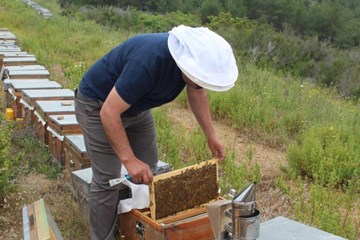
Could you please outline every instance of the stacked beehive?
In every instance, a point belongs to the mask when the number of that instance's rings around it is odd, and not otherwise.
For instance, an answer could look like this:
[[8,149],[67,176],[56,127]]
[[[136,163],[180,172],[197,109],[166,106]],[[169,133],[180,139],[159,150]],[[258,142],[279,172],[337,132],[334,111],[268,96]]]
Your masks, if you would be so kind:
[[[72,187],[71,175],[71,171],[83,168],[90,167],[90,163],[85,153],[78,150],[83,148],[84,144],[80,128],[76,120],[74,105],[74,92],[69,89],[65,89],[59,83],[52,81],[49,71],[43,66],[38,64],[35,56],[24,51],[16,44],[16,36],[6,29],[1,29],[0,34],[0,76],[3,81],[3,93],[6,97],[6,107],[14,112],[15,118],[23,120],[26,126],[34,131],[41,142],[48,145],[54,159],[58,162],[59,166],[65,169],[66,175],[70,176],[67,180],[68,186]],[[70,136],[78,134],[75,143]],[[66,157],[66,152],[73,152],[71,156]]]
[[[62,134],[60,130],[49,135],[49,129],[46,129],[47,124],[48,112],[52,112],[45,109],[46,104],[52,103],[56,106],[62,103],[67,103],[64,105],[73,105],[74,93],[68,89],[63,89],[61,85],[54,81],[49,80],[50,76],[49,72],[43,65],[38,65],[35,56],[24,51],[16,44],[16,36],[5,28],[0,28],[0,76],[3,95],[6,99],[6,106],[7,112],[11,112],[15,118],[25,122],[27,127],[35,129],[39,139],[45,143],[54,140],[53,134],[59,133],[55,136],[61,140],[58,144],[62,144]],[[45,211],[44,203],[39,205],[40,200],[23,208],[24,239],[55,239],[59,240],[63,239],[49,211]],[[62,165],[62,155],[53,154],[54,158]],[[49,148],[55,153],[55,146]],[[65,127],[59,126],[61,130]],[[53,103],[56,99],[57,103]],[[72,130],[69,134],[73,134]]]
[[45,18],[51,18],[52,16],[52,14],[50,10],[46,8],[45,8],[38,3],[31,0],[23,0],[24,3],[31,7],[35,10],[42,16]]
[[[5,98],[6,112],[12,112],[13,118],[23,122],[26,128],[35,134],[41,143],[48,145],[53,158],[64,171],[66,176],[64,183],[75,195],[78,199],[80,206],[81,213],[84,217],[88,215],[88,199],[90,184],[92,173],[89,159],[87,155],[83,135],[76,119],[74,105],[74,91],[69,89],[63,88],[61,84],[51,80],[50,74],[46,67],[38,64],[35,56],[24,51],[17,45],[16,36],[6,28],[0,28],[0,74],[2,93]],[[26,229],[29,228],[26,236],[30,234],[30,239],[38,239],[35,225],[31,223],[31,219],[30,214],[24,214],[24,221],[30,224],[24,226],[24,235]],[[24,208],[26,213],[31,209],[30,205]],[[77,179],[73,185],[73,175]]]

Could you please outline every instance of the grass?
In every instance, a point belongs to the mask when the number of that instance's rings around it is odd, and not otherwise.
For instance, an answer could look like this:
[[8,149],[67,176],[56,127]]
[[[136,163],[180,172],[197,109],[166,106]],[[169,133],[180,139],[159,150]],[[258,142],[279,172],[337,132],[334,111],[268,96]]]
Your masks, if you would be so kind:
[[[255,140],[264,142],[269,146],[282,149],[286,149],[292,170],[298,175],[306,176],[321,184],[336,187],[346,185],[349,180],[359,178],[360,154],[358,150],[360,146],[360,112],[358,103],[341,99],[330,89],[325,89],[306,83],[302,83],[300,79],[269,71],[256,68],[252,65],[245,65],[241,70],[237,85],[227,93],[209,93],[210,105],[214,116],[220,119],[228,119],[232,126],[252,136]],[[185,103],[186,97],[182,94],[180,102]]]
[[43,174],[51,179],[56,179],[60,175],[61,171],[55,160],[52,159],[47,145],[45,145],[39,142],[30,131],[25,129],[21,123],[18,123],[14,128],[12,134],[11,148],[10,152],[13,157],[13,166],[14,170],[12,172],[17,172],[16,177],[19,173],[22,174],[28,174],[32,172]]
[[164,161],[170,163],[174,169],[178,169],[186,166],[198,163],[206,159],[210,159],[211,157],[210,153],[207,147],[207,142],[200,129],[201,128],[197,128],[192,131],[187,130],[184,125],[174,125],[167,115],[165,110],[160,108],[156,108],[153,112],[156,123],[160,155],[159,158]]
[[360,208],[358,188],[358,180],[351,182],[344,190],[336,190],[312,183],[301,178],[290,178],[287,176],[283,175],[276,178],[276,185],[290,198],[293,203],[291,214],[299,221],[337,235],[350,239],[358,239],[360,232]]
[[[36,55],[38,62],[47,67],[53,76],[61,75],[57,78],[61,80],[64,87],[72,88],[76,86],[80,80],[85,70],[106,52],[123,40],[125,39],[126,35],[119,32],[109,32],[104,28],[89,21],[81,22],[63,17],[58,14],[54,13],[54,17],[50,19],[44,19],[29,7],[20,1],[13,1],[5,0],[2,4],[4,8],[7,8],[6,14],[0,15],[0,22],[6,23],[6,27],[10,29],[17,37],[20,46],[28,52]],[[55,5],[55,1],[47,1],[50,7]],[[54,72],[55,66],[60,66],[60,72]]]
[[16,179],[21,176],[30,174],[31,173],[36,173],[43,174],[50,179],[56,179],[61,175],[61,170],[56,163],[53,162],[49,152],[48,147],[40,143],[29,131],[25,129],[23,123],[19,122],[8,122],[3,119],[3,113],[0,114],[1,119],[0,142],[0,171],[1,175],[0,180],[0,205],[2,205],[3,197],[10,192],[16,191],[16,184],[10,184],[12,183],[16,183]]
[[[324,230],[355,240],[359,235],[359,211],[355,205],[359,196],[360,182],[355,180],[359,178],[360,159],[359,152],[360,143],[359,128],[360,112],[358,103],[341,99],[330,89],[324,89],[305,82],[301,79],[287,74],[260,69],[249,63],[239,62],[239,79],[235,87],[226,93],[209,93],[211,110],[215,118],[227,122],[233,127],[251,137],[256,141],[265,143],[269,146],[286,150],[290,165],[286,171],[286,177],[278,181],[278,186],[295,201],[293,215],[300,221],[315,225]],[[36,55],[39,63],[47,67],[51,73],[52,78],[69,88],[75,88],[84,73],[98,58],[127,37],[129,30],[117,31],[98,25],[91,21],[81,21],[75,17],[69,18],[59,15],[60,10],[55,0],[47,1],[38,1],[53,11],[54,17],[48,20],[44,19],[20,1],[3,0],[0,9],[0,22],[17,36],[22,49]],[[161,107],[154,111],[158,133],[160,159],[169,163],[176,169],[210,158],[205,139],[198,128],[190,133],[185,126],[175,126]],[[230,154],[222,166],[222,180],[221,187],[225,191],[231,187],[240,189],[248,182],[261,181],[260,167],[250,153],[242,164],[235,164],[234,155]],[[51,172],[45,165],[49,161],[44,154],[25,160],[32,163],[24,167],[37,166],[38,171]],[[31,141],[24,140],[19,147],[30,150],[39,149],[46,152],[46,148],[34,145]],[[185,105],[187,97],[183,94],[176,100]],[[24,154],[19,151],[18,162],[25,161]],[[37,157],[46,161],[36,163]],[[354,211],[358,215],[351,215]],[[290,185],[295,181],[295,186]]]

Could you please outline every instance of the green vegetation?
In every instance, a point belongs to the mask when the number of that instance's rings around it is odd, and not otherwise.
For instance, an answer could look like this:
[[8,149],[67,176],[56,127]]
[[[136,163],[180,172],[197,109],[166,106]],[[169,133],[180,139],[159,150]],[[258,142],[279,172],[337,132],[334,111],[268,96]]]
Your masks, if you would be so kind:
[[[194,26],[205,25],[218,32],[230,42],[238,56],[240,62],[254,62],[258,67],[287,72],[300,77],[305,81],[319,84],[321,86],[336,87],[340,95],[357,99],[360,95],[360,85],[358,81],[354,80],[359,73],[359,60],[358,38],[360,34],[356,30],[357,23],[352,20],[357,18],[355,5],[354,12],[349,10],[350,5],[333,4],[326,1],[310,4],[305,1],[294,1],[284,4],[279,0],[272,3],[258,3],[259,6],[253,5],[252,1],[237,4],[234,8],[243,14],[233,11],[228,11],[231,1],[198,1],[196,15],[190,11],[180,7],[162,14],[155,2],[147,3],[149,1],[124,1],[112,2],[111,7],[107,4],[101,6],[101,1],[94,6],[89,2],[84,7],[82,1],[63,1],[67,2],[61,9],[62,14],[71,19],[90,20],[112,29],[126,32],[126,36],[132,33],[145,32],[156,32],[167,31],[179,23]],[[328,15],[331,11],[326,9],[330,9],[342,15],[340,19],[332,18],[327,21]],[[269,14],[285,14],[281,17],[271,18]],[[136,9],[153,10],[145,13]],[[352,29],[346,32],[341,29],[349,29],[349,21]],[[308,21],[312,24],[302,24]],[[169,2],[168,6],[176,2]],[[302,29],[307,27],[315,29]],[[322,29],[326,29],[325,33]]]
[[188,14],[198,14],[203,24],[209,21],[208,16],[217,16],[223,12],[228,12],[235,17],[246,18],[269,24],[278,30],[283,30],[285,24],[290,25],[297,33],[308,36],[316,36],[322,41],[328,41],[341,48],[349,48],[360,45],[359,14],[360,5],[358,1],[354,0],[282,0],[271,0],[266,1],[262,0],[178,0],[174,1],[164,0],[157,1],[149,0],[140,1],[134,0],[58,0],[59,4],[65,9],[62,13],[69,13],[69,11],[75,11],[80,5],[82,8],[86,4],[87,8],[102,7],[117,7],[124,8],[131,7],[143,11],[164,14],[178,10]]
[[242,18],[237,18],[233,17],[228,13],[222,13],[218,16],[210,16],[209,27],[218,32],[230,42],[239,56],[239,62],[248,62],[255,63],[257,67],[268,70],[289,73],[295,76],[301,77],[301,81],[305,82],[316,83],[320,86],[335,87],[340,95],[345,97],[357,99],[360,95],[360,82],[355,80],[359,73],[359,48],[353,48],[350,50],[340,50],[328,42],[318,41],[317,36],[303,36],[296,34],[293,27],[288,24],[284,24],[283,31],[278,32],[270,25]]
[[[293,19],[305,1],[294,1],[281,5],[280,1],[262,1],[260,8],[253,9],[257,1],[221,1],[220,8],[229,10],[232,14],[213,11],[216,16],[208,17],[205,12],[211,10],[210,1],[172,1],[184,3],[192,2],[203,15],[193,15],[192,11],[175,7],[164,1],[151,1],[159,11],[167,14],[148,14],[139,10],[152,9],[153,5],[145,5],[145,1],[135,1],[142,6],[137,9],[105,6],[81,8],[68,5],[69,1],[60,1],[65,8],[60,8],[55,0],[39,2],[53,11],[54,17],[46,20],[20,1],[3,0],[0,6],[0,22],[17,36],[22,49],[35,54],[39,62],[50,70],[52,77],[68,88],[76,87],[87,68],[107,51],[125,39],[139,32],[166,31],[179,24],[201,25],[201,18],[212,29],[225,37],[232,45],[237,56],[239,69],[239,79],[235,87],[227,93],[209,93],[212,113],[216,119],[225,120],[254,140],[286,151],[289,164],[275,183],[293,202],[293,215],[296,219],[350,239],[359,239],[360,151],[360,112],[358,99],[360,90],[358,78],[359,72],[359,53],[356,33],[360,28],[353,28],[354,38],[345,37],[345,32],[339,27],[342,22],[336,22],[336,37],[332,43],[328,32],[321,32],[320,23],[331,25],[335,22],[320,21],[331,11],[326,7],[319,11],[318,6],[331,6],[330,2],[337,2],[333,7],[334,12],[340,2],[342,11],[354,9],[349,15],[342,12],[341,18],[352,18],[348,25],[355,24],[354,12],[359,6],[352,1],[340,1],[310,1],[318,11],[302,12],[309,14],[319,14],[318,18],[307,16],[313,23],[312,28],[304,29],[307,25]],[[200,130],[189,132],[186,126],[175,126],[161,107],[154,111],[157,126],[160,152],[159,158],[179,168],[211,157],[207,149],[205,140]],[[13,127],[4,123],[0,130],[0,194],[4,192],[7,181],[16,178],[16,164],[22,163],[29,171],[34,168],[41,172],[54,172],[45,165],[51,161],[43,154],[28,160],[25,156],[30,152],[47,152],[43,147],[34,145],[30,138],[13,136]],[[230,187],[239,189],[253,181],[261,181],[260,167],[252,155],[248,155],[245,162],[236,163],[232,150],[221,167],[221,186],[225,193]],[[286,7],[287,15],[284,9],[279,9],[279,18],[269,12],[277,6]],[[10,153],[10,146],[17,145],[21,149],[15,154]],[[186,97],[184,93],[176,100],[186,106]],[[243,3],[242,8],[231,8],[236,2]],[[336,47],[355,47],[347,50],[341,50]],[[119,1],[126,6],[129,1]],[[33,162],[39,158],[45,162]],[[175,12],[179,8],[183,12]],[[302,32],[307,34],[299,36]]]
[[61,171],[56,161],[51,158],[49,151],[48,146],[42,144],[38,141],[34,135],[33,130],[23,126],[25,124],[20,122],[15,124],[11,135],[11,146],[12,166],[11,170],[14,179],[20,174],[25,174],[29,173],[34,172],[40,173],[45,175],[51,179],[56,179],[59,175]]
[[[4,123],[4,119],[1,120],[0,137],[0,196],[2,196],[6,193],[10,176],[9,176],[11,172],[10,172],[9,168],[11,167],[12,159],[10,158],[11,136],[11,130],[9,125]],[[1,205],[1,200],[0,203]]]
[[60,170],[56,163],[52,162],[47,146],[39,143],[29,129],[25,129],[23,123],[19,122],[8,122],[4,120],[2,114],[0,133],[0,204],[1,206],[2,196],[9,190],[11,190],[10,182],[15,180],[19,175],[34,172],[43,174],[53,179],[59,175]]
[[359,196],[358,179],[351,182],[347,188],[343,191],[331,190],[321,185],[311,183],[311,181],[305,181],[300,178],[292,179],[282,176],[276,179],[276,184],[291,200],[293,202],[292,211],[296,219],[307,224],[317,227],[321,229],[344,237],[348,239],[358,239],[360,229],[359,214]]
[[211,109],[217,117],[230,119],[233,126],[254,133],[258,132],[266,143],[275,147],[284,146],[288,149],[288,154],[291,168],[299,175],[308,177],[321,184],[330,184],[334,186],[346,185],[348,180],[359,178],[360,157],[359,112],[357,105],[339,100],[334,93],[326,89],[317,88],[308,84],[303,84],[299,81],[287,81],[285,77],[277,75],[268,71],[262,71],[249,66],[243,72],[240,76],[239,83],[231,90],[227,94],[215,93],[210,94]]
[[130,6],[139,10],[148,12],[164,14],[179,10],[185,13],[198,14],[204,24],[208,21],[208,16],[217,16],[222,12],[230,12],[234,17],[247,18],[270,24],[278,30],[282,30],[285,23],[290,25],[298,33],[309,36],[316,36],[323,41],[328,41],[342,48],[349,48],[360,45],[359,14],[360,5],[358,1],[354,0],[286,0],[254,0],[250,1],[240,0],[178,0],[174,1],[164,0],[157,1],[149,0],[139,1],[117,0],[58,0],[59,4],[66,10],[62,13],[68,13],[86,4],[89,7],[100,7],[105,6],[126,8]]

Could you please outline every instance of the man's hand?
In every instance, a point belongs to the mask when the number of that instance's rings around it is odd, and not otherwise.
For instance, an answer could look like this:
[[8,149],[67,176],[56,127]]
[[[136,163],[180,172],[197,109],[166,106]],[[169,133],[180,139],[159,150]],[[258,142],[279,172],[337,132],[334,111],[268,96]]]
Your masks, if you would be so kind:
[[126,168],[134,183],[142,183],[147,184],[153,181],[153,175],[149,166],[137,158],[134,153],[130,145],[124,128],[121,120],[120,115],[131,106],[125,102],[117,92],[114,87],[107,98],[102,107],[100,114],[103,127],[110,143],[112,147],[123,164]]
[[219,161],[223,161],[225,158],[225,152],[224,147],[217,137],[213,137],[209,139],[208,140],[208,145],[211,151],[212,155],[213,158],[217,158]]
[[132,182],[139,184],[148,184],[152,182],[153,180],[153,175],[151,170],[149,166],[137,158],[135,157],[123,163],[128,172],[132,179]]

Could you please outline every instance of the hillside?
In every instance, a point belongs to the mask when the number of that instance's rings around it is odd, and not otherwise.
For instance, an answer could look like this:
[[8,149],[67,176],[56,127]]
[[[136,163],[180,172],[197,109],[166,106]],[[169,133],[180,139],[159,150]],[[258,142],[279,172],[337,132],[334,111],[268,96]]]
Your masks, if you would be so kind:
[[[256,194],[262,221],[281,215],[337,235],[354,240],[360,238],[360,150],[360,109],[356,92],[345,100],[337,89],[313,83],[312,77],[304,77],[298,70],[305,72],[312,66],[313,73],[327,81],[332,77],[338,77],[337,64],[341,62],[341,69],[353,69],[346,72],[349,82],[356,73],[358,61],[357,49],[340,54],[314,40],[301,41],[293,35],[282,35],[256,23],[242,19],[235,19],[226,15],[220,15],[207,25],[224,34],[235,46],[239,68],[239,78],[235,87],[227,93],[208,93],[215,126],[226,147],[228,155],[221,167],[220,183],[224,196],[230,188],[240,189],[249,183],[255,181],[259,182]],[[50,72],[52,79],[71,89],[75,87],[86,70],[101,56],[120,42],[137,33],[134,29],[147,32],[165,21],[162,17],[138,13],[143,22],[139,22],[131,28],[122,27],[116,28],[102,25],[77,12],[67,15],[63,13],[57,1],[39,1],[53,12],[53,18],[45,19],[20,1],[5,0],[0,2],[0,27],[6,27],[17,36],[19,46],[36,57]],[[5,188],[0,207],[0,239],[20,239],[22,234],[21,206],[43,197],[66,239],[88,239],[86,224],[79,219],[77,201],[64,184],[64,176],[60,169],[52,163],[48,148],[38,142],[22,124],[2,121],[0,150],[9,158],[0,157],[0,164],[6,163],[9,169],[4,182],[0,182],[0,190]],[[154,110],[159,142],[160,159],[169,163],[176,169],[210,158],[204,137],[187,106],[185,94],[181,94],[174,102]],[[193,20],[179,13],[163,15],[169,25],[168,18],[185,23]],[[280,41],[275,50],[267,52],[269,37]],[[320,51],[322,59],[316,62],[312,58],[302,59]],[[250,40],[255,40],[250,44],[256,44],[255,37],[260,35],[264,37],[257,47],[248,44]],[[350,53],[353,58],[347,66],[342,64]],[[4,96],[1,100],[1,120],[4,112]],[[227,18],[233,25],[222,25]],[[293,58],[288,58],[288,53],[293,53]],[[329,72],[321,72],[324,66]],[[243,51],[242,47],[248,48],[248,52]],[[290,51],[297,45],[296,51]],[[160,28],[169,27],[161,24]],[[151,25],[141,25],[145,22]]]

